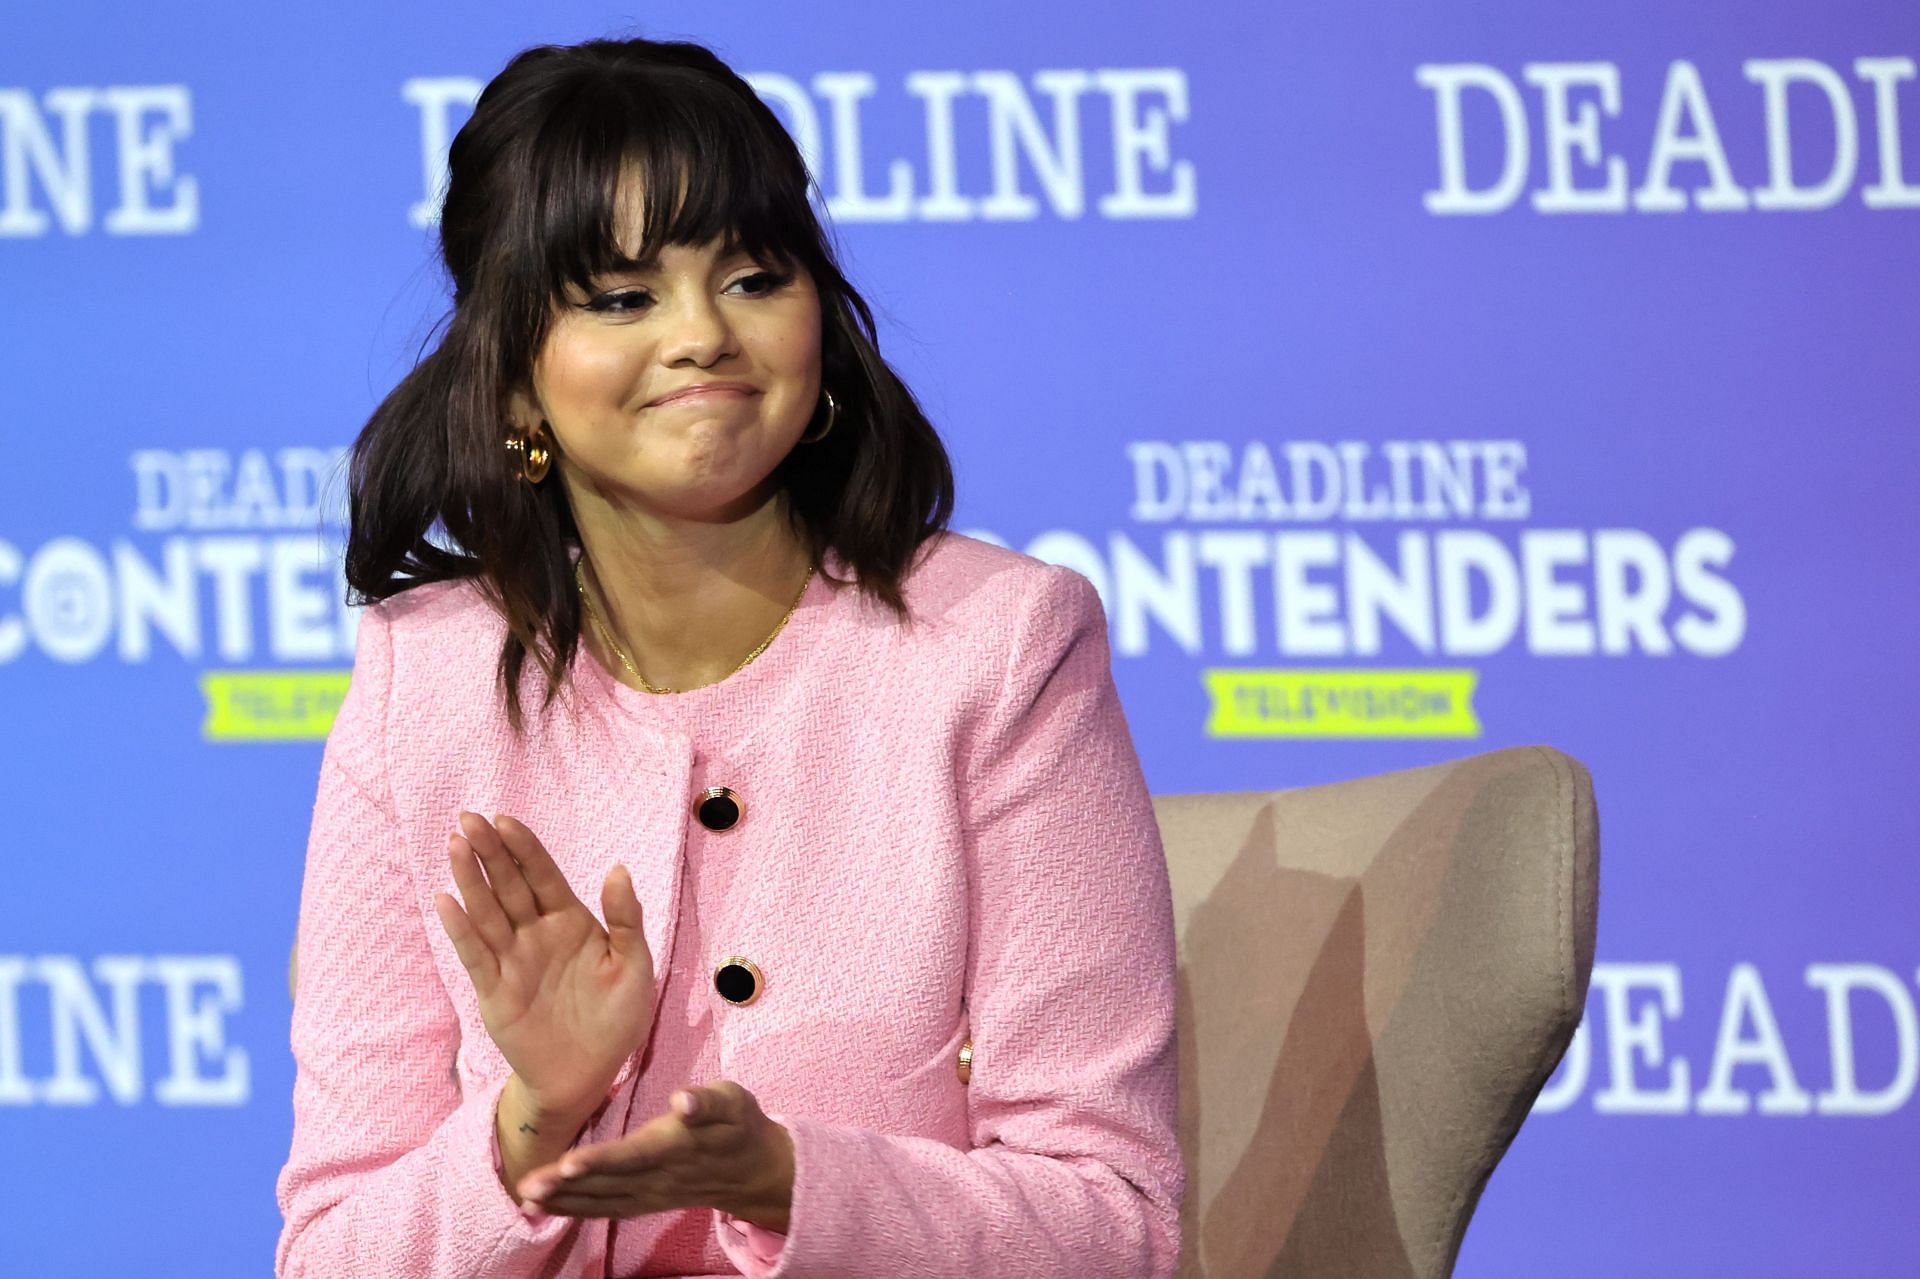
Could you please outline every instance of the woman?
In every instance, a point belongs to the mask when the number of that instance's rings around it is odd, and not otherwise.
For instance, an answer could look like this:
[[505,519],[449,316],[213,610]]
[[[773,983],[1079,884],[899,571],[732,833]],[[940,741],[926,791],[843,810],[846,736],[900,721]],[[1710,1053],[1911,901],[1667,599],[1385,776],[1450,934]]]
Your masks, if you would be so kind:
[[870,311],[835,266],[793,141],[746,84],[699,45],[629,40],[527,50],[491,81],[453,144],[440,235],[456,303],[441,342],[375,412],[353,449],[348,581],[366,598],[350,687],[324,750],[302,894],[292,1041],[297,1066],[292,1151],[279,1179],[281,1276],[756,1275],[1165,1275],[1174,1270],[1184,1172],[1175,1139],[1174,954],[1167,874],[1147,790],[1114,687],[1100,598],[1082,575],[950,531],[952,472],[935,432],[877,350]]

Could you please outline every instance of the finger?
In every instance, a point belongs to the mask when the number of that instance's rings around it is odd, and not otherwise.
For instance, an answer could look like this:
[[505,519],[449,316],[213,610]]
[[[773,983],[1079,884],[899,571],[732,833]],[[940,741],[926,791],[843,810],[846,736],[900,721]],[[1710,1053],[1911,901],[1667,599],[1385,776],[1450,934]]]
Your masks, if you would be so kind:
[[579,902],[561,870],[533,832],[517,819],[501,814],[494,814],[494,825],[518,862],[541,911],[547,913],[562,910]]
[[517,1193],[522,1199],[544,1199],[564,1180],[557,1162],[541,1165],[523,1175],[516,1187]]
[[533,893],[519,864],[495,828],[480,814],[464,811],[458,816],[462,832],[478,854],[485,868],[494,893],[506,915],[517,928],[538,918],[540,911]]
[[468,917],[486,943],[496,952],[510,945],[513,937],[513,925],[501,907],[482,869],[472,844],[461,835],[452,835],[449,841],[449,861],[454,880],[459,888]]
[[556,1198],[564,1195],[655,1198],[677,1193],[688,1193],[687,1169],[649,1168],[637,1171],[598,1172],[562,1179],[544,1188],[544,1193],[536,1193],[534,1197],[544,1199]]
[[624,1136],[614,1140],[580,1147],[563,1155],[556,1163],[555,1171],[562,1177],[574,1177],[589,1172],[616,1171],[635,1172],[658,1166],[663,1161],[687,1152],[694,1144],[690,1133],[676,1116],[657,1116]]
[[602,889],[601,899],[610,949],[623,959],[634,959],[647,954],[643,928],[642,907],[635,892],[630,873],[624,864],[616,864],[607,876]]
[[745,1131],[735,1126],[715,1124],[689,1130],[669,1116],[649,1121],[654,1124],[673,1124],[662,1137],[624,1146],[620,1151],[597,1152],[584,1158],[577,1152],[569,1152],[554,1164],[554,1181],[566,1185],[601,1185],[603,1181],[651,1175],[679,1175],[691,1168],[711,1166],[715,1159],[729,1159],[738,1155],[748,1144]]
[[589,1174],[594,1180],[594,1190],[581,1190],[581,1178],[564,1176],[557,1162],[543,1165],[525,1174],[517,1184],[516,1190],[520,1199],[538,1201],[544,1208],[546,1201],[558,1195],[572,1193],[610,1196],[626,1194],[630,1197],[638,1185],[637,1176],[649,1177],[648,1186],[654,1186],[664,1174],[650,1169],[642,1173],[599,1173]]
[[680,1203],[637,1199],[631,1195],[590,1197],[573,1195],[556,1195],[553,1199],[541,1202],[539,1206],[550,1215],[570,1217],[620,1219],[640,1216],[688,1205]]
[[716,1196],[715,1179],[703,1169],[675,1169],[650,1169],[635,1173],[594,1173],[583,1178],[567,1179],[540,1184],[531,1176],[521,1182],[522,1195],[552,1212],[555,1204],[607,1202],[625,1204],[624,1216],[693,1205]]
[[703,1087],[680,1089],[669,1098],[669,1106],[689,1128],[720,1124],[746,1125],[758,1107],[751,1094],[742,1086],[732,1081],[723,1080]]
[[498,971],[498,961],[492,950],[488,948],[460,905],[447,893],[437,892],[434,897],[436,912],[477,990],[490,987]]

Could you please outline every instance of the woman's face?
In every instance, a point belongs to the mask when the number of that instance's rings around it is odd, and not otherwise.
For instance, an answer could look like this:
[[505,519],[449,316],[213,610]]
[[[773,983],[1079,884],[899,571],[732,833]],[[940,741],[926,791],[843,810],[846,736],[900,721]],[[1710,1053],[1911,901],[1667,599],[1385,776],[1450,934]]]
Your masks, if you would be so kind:
[[[762,486],[806,428],[820,398],[820,309],[816,287],[803,269],[788,274],[741,253],[723,254],[716,242],[700,247],[666,245],[655,263],[595,279],[591,292],[570,291],[533,365],[536,406],[515,399],[522,423],[544,416],[557,442],[555,465],[572,489],[586,488],[614,507],[643,507],[660,515],[708,520],[738,518],[758,508],[771,491]],[[711,383],[732,387],[678,397],[674,394]],[[574,501],[576,516],[592,504]]]

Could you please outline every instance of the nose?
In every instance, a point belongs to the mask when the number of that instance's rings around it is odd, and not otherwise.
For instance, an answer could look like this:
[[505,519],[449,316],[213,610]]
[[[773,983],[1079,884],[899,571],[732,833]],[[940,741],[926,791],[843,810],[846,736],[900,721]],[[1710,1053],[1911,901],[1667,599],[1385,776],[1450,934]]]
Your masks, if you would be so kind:
[[675,298],[667,309],[660,351],[661,360],[671,366],[688,361],[703,368],[732,352],[734,334],[716,299],[699,289],[677,289]]

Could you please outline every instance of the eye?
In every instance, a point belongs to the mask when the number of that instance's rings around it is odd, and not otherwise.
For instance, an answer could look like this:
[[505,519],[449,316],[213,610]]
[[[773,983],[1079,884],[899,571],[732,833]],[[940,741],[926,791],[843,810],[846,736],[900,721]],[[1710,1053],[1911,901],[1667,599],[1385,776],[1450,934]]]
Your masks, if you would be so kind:
[[758,286],[748,292],[750,296],[764,296],[777,291],[793,281],[792,273],[781,273],[773,271],[762,270],[741,278],[735,283],[741,285],[753,284]]
[[584,304],[584,309],[596,312],[622,314],[631,314],[640,309],[643,303],[651,302],[651,295],[644,290],[627,290],[599,294]]

